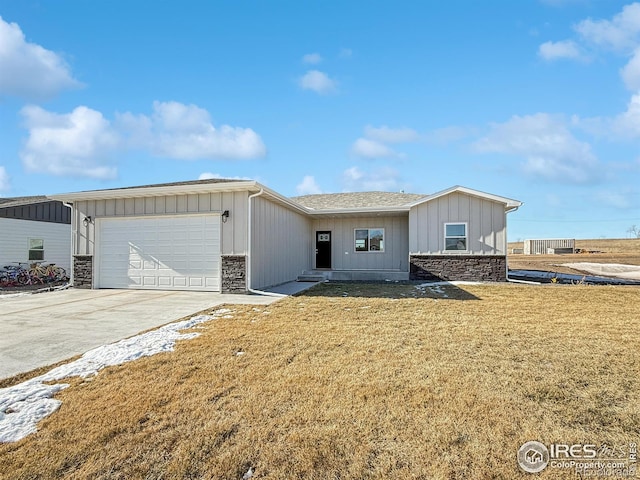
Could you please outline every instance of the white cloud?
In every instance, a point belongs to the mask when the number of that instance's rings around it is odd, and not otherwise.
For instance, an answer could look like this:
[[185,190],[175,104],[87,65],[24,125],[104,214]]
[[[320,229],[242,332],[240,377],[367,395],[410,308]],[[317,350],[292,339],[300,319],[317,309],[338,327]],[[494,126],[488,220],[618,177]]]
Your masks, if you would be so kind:
[[1,166],[0,167],[0,192],[5,192],[9,190],[10,188],[10,179],[8,174],[6,171],[5,167]]
[[570,40],[563,41],[555,42],[549,41],[541,44],[537,54],[545,60],[550,61],[562,59],[579,59],[583,58],[581,53],[576,43]]
[[386,126],[377,127],[366,126],[364,130],[366,137],[379,142],[390,143],[404,143],[417,141],[420,136],[415,130],[406,127],[396,128],[390,128]]
[[52,97],[62,90],[81,86],[81,83],[73,78],[65,61],[57,54],[34,43],[27,42],[21,28],[15,23],[7,23],[0,16],[0,73],[0,95],[9,95],[32,99],[44,99]]
[[344,171],[342,176],[343,190],[346,191],[398,191],[402,188],[400,175],[397,170],[387,167],[378,169],[371,172],[366,172],[357,167],[353,167]]
[[353,53],[352,49],[346,48],[341,48],[339,52],[339,57],[344,59],[349,58],[351,57]]
[[317,53],[313,53],[309,54],[305,54],[302,58],[303,63],[310,64],[317,64],[321,63],[323,59],[321,55]]
[[165,102],[156,101],[153,105],[153,112],[150,116],[127,113],[118,115],[118,127],[128,134],[130,145],[149,149],[153,155],[178,159],[242,159],[263,157],[266,153],[266,148],[260,136],[251,129],[224,125],[217,128],[212,124],[209,112],[195,105],[186,105],[175,101]]
[[25,125],[30,133],[20,154],[23,163],[27,171],[31,172],[105,179],[114,178],[117,171],[110,157],[119,142],[118,136],[101,113],[81,105],[68,114],[59,114],[47,111],[38,106],[28,105],[21,110]]
[[407,127],[391,128],[387,126],[375,127],[368,125],[364,128],[364,137],[358,138],[351,147],[351,153],[359,157],[372,159],[379,158],[404,158],[405,155],[396,151],[386,144],[417,142],[421,136],[414,130]]
[[217,173],[208,172],[204,172],[199,175],[198,180],[219,179],[243,180],[254,180],[248,177],[234,176],[223,176]]
[[578,23],[574,28],[585,40],[596,45],[617,50],[625,50],[632,49],[638,45],[640,33],[640,3],[636,2],[623,7],[622,11],[614,16],[611,20],[597,20],[587,19]]
[[499,153],[518,156],[524,158],[523,171],[532,176],[554,181],[573,183],[584,183],[597,179],[598,161],[591,149],[590,145],[575,138],[561,119],[544,113],[540,113],[533,115],[512,117],[509,121],[499,124],[492,124],[489,134],[472,145],[476,151],[484,153]]
[[623,80],[626,86],[629,90],[636,91],[640,90],[640,47],[637,47],[632,56],[630,61],[621,69],[620,73]]
[[296,187],[296,191],[298,195],[318,194],[323,193],[321,189],[313,176],[307,175],[303,179]]
[[358,138],[351,147],[351,153],[359,157],[372,159],[379,158],[401,158],[403,155],[395,151],[386,145],[378,141],[365,138]]
[[630,138],[640,138],[640,92],[637,94],[632,96],[627,106],[627,110],[614,118],[612,124],[612,131],[614,135]]
[[315,91],[316,93],[323,94],[329,94],[337,91],[337,82],[329,77],[326,73],[316,70],[310,70],[299,79],[299,84],[302,89]]

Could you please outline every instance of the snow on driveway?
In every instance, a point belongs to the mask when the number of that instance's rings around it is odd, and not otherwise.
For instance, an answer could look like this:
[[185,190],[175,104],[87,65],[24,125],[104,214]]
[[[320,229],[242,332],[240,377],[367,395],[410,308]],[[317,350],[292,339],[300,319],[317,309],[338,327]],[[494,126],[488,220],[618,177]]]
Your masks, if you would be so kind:
[[200,335],[196,332],[180,333],[180,331],[217,318],[230,318],[231,309],[218,309],[210,315],[197,315],[186,321],[175,322],[145,333],[88,351],[78,360],[57,367],[45,374],[11,387],[0,389],[0,442],[15,442],[37,431],[37,423],[57,410],[63,402],[53,398],[54,394],[70,386],[64,383],[57,383],[52,385],[44,384],[76,376],[84,378],[95,375],[104,367],[122,364],[144,357],[173,350],[176,341],[194,338]]
[[634,280],[640,280],[640,266],[620,264],[606,264],[583,262],[579,262],[577,263],[570,263],[560,264],[562,266],[596,275],[601,275],[627,279]]

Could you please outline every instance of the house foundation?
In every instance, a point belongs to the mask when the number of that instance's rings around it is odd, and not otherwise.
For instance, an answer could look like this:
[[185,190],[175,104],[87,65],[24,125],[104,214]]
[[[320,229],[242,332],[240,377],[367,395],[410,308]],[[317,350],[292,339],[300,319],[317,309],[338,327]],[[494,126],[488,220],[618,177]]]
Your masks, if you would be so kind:
[[93,288],[93,255],[73,255],[73,286],[76,288],[80,288],[89,289]]
[[506,256],[484,255],[459,256],[453,255],[410,255],[409,261],[410,265],[410,280],[442,281],[486,281],[503,282],[507,280],[507,263]]
[[221,258],[221,293],[236,293],[243,294],[247,293],[246,274],[246,257],[241,255],[223,255]]

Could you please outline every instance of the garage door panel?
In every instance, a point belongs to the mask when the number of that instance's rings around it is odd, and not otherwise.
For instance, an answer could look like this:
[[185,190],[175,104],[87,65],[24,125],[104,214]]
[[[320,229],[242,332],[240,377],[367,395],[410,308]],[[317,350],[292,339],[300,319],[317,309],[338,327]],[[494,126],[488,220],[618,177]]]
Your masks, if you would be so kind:
[[108,219],[99,219],[99,288],[128,288],[198,290],[220,291],[220,215],[189,215],[185,216],[143,217]]

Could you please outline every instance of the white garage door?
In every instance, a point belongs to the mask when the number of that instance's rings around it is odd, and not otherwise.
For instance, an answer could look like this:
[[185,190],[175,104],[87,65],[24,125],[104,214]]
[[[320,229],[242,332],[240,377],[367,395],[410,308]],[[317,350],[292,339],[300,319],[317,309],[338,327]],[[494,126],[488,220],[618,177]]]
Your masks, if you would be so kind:
[[98,224],[97,252],[98,256],[98,288],[133,288],[144,289],[220,291],[220,215],[204,215],[160,216],[127,218],[99,219]]

